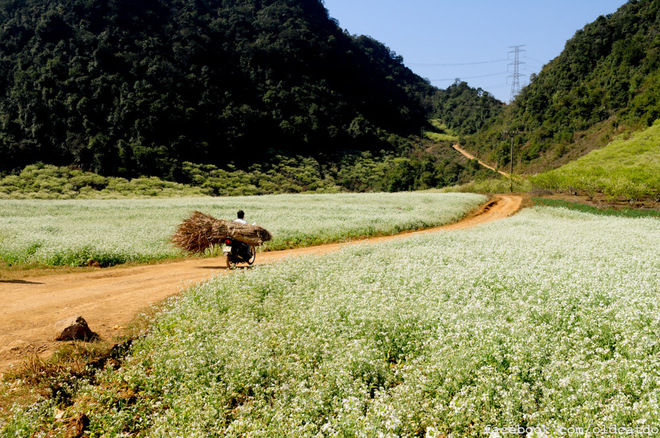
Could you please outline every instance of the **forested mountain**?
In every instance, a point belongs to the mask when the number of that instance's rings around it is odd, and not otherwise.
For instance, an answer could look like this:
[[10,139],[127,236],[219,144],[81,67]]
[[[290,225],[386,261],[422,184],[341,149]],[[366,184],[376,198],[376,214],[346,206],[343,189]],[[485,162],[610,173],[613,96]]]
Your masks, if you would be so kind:
[[515,133],[514,140],[520,155],[514,160],[520,171],[527,169],[538,170],[563,164],[565,155],[573,159],[593,148],[604,146],[620,126],[650,126],[660,115],[660,0],[631,0],[615,13],[601,17],[577,32],[560,55],[545,66],[538,76],[532,75],[530,83],[490,128],[469,139],[467,147],[501,166],[508,165],[510,143],[509,136],[502,133]]
[[441,120],[452,130],[463,135],[476,133],[487,126],[492,120],[503,112],[505,104],[481,89],[472,88],[465,82],[458,80],[445,90],[439,90],[432,96],[432,105],[433,117]]
[[37,161],[61,165],[70,165],[108,175],[156,175],[176,179],[183,162],[248,165],[276,153],[300,154],[317,157],[345,150],[392,149],[394,135],[407,136],[425,126],[436,89],[410,71],[386,46],[368,37],[353,37],[340,29],[319,0],[36,0],[0,1],[0,171],[14,170]]

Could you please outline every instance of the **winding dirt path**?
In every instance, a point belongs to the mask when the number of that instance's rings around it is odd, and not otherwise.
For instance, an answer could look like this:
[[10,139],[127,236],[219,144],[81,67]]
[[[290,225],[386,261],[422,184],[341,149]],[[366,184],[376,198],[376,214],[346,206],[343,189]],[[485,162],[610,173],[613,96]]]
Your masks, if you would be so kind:
[[[223,258],[196,258],[159,264],[101,269],[89,272],[32,277],[18,280],[0,280],[0,329],[0,375],[30,356],[49,357],[59,344],[54,339],[56,322],[68,317],[81,315],[87,320],[91,329],[105,339],[111,339],[120,333],[115,328],[129,323],[140,312],[149,306],[179,293],[190,286],[227,272]],[[260,253],[257,258],[257,264],[273,263],[285,258],[313,254],[318,255],[338,250],[347,245],[379,242],[405,238],[412,235],[462,229],[504,218],[513,214],[521,207],[522,200],[520,196],[498,195],[474,213],[457,223],[425,230],[356,241],[289,250]]]
[[[476,157],[463,149],[457,144],[455,144],[451,147],[463,155],[467,158],[471,160],[475,159]],[[509,178],[509,173],[495,169],[495,168],[485,163],[480,160],[477,161],[480,165],[498,173],[508,178]]]

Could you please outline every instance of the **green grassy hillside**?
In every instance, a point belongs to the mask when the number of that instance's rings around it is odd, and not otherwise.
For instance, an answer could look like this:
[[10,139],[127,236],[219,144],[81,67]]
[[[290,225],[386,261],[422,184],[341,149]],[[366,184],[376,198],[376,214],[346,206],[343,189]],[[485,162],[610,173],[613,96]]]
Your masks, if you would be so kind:
[[567,190],[603,193],[615,197],[623,197],[631,199],[657,198],[660,194],[660,122],[656,122],[653,126],[645,130],[641,131],[626,139],[618,139],[601,149],[593,151],[581,158],[557,169],[532,177],[532,184],[538,188],[563,191]]

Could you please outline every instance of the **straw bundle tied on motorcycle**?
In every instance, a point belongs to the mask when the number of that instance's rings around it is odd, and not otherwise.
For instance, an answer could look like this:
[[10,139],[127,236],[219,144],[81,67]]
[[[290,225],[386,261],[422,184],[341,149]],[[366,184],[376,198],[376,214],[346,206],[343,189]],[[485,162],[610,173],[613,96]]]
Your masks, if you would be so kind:
[[211,246],[221,244],[226,237],[230,237],[234,239],[248,244],[257,246],[272,239],[272,235],[265,229],[259,226],[253,225],[246,225],[231,221],[220,220],[195,210],[192,216],[179,225],[175,233],[172,238],[172,241],[176,246],[189,252],[197,253],[201,253]]

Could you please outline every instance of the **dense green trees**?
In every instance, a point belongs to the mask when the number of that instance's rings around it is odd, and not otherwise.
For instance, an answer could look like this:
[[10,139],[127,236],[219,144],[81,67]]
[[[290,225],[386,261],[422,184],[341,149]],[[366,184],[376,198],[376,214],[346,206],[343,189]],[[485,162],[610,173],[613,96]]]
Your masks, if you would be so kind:
[[488,126],[490,122],[504,110],[504,104],[482,89],[470,88],[467,83],[458,80],[445,90],[439,90],[432,96],[433,117],[441,119],[450,129],[462,135],[473,134]]
[[74,166],[104,174],[125,175],[151,174],[179,179],[183,162],[246,165],[280,153],[321,156],[347,150],[391,148],[390,135],[416,133],[425,123],[430,97],[436,90],[411,72],[387,47],[367,37],[354,38],[342,32],[328,14],[320,0],[124,0],[99,1],[87,0],[27,0],[23,2],[0,1],[0,171],[16,169],[35,161]]

